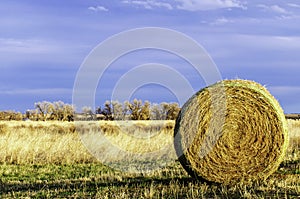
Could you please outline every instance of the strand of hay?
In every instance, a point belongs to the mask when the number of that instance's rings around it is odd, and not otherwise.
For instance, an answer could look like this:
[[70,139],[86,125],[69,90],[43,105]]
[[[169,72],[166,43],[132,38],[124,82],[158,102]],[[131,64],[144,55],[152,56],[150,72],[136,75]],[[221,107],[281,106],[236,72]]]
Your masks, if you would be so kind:
[[287,124],[283,111],[276,99],[262,86],[256,82],[245,80],[224,80],[201,90],[189,99],[182,108],[176,122],[174,133],[174,143],[176,152],[182,165],[190,175],[202,180],[226,184],[240,182],[246,182],[256,180],[263,180],[275,172],[282,161],[288,144]]

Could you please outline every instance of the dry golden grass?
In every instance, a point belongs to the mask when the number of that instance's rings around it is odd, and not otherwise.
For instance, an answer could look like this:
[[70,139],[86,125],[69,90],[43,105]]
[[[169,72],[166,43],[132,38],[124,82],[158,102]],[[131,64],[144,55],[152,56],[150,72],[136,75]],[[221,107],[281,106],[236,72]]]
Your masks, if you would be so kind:
[[[268,180],[259,184],[247,185],[226,186],[210,185],[191,179],[178,162],[150,173],[134,174],[113,170],[99,163],[88,151],[84,146],[78,133],[74,130],[75,124],[66,122],[0,122],[0,174],[1,178],[0,185],[0,198],[23,198],[27,197],[40,198],[145,198],[272,198],[290,198],[300,196],[300,138],[299,133],[300,121],[294,121],[288,120],[288,126],[291,140],[285,160],[276,173],[270,176]],[[137,145],[129,147],[133,143],[123,139],[129,137],[129,133],[122,137],[123,132],[117,132],[116,129],[124,129],[134,134],[142,134],[144,138],[149,132],[155,133],[162,132],[160,141],[173,140],[173,132],[174,122],[148,121],[142,122],[138,121],[130,124],[125,122],[116,126],[115,122],[87,122],[83,124],[86,134],[93,133],[96,127],[100,125],[106,135],[117,143],[123,142],[121,146],[134,152],[154,150],[159,149],[160,143],[155,146],[144,145],[147,147]],[[130,159],[122,160],[128,162]]]
[[0,163],[17,164],[25,164],[62,163],[62,164],[76,162],[89,162],[95,159],[87,152],[86,148],[82,145],[78,136],[72,123],[62,122],[20,122],[14,121],[12,122],[0,122]]
[[[78,163],[93,162],[97,161],[85,147],[79,134],[76,130],[74,123],[64,122],[44,122],[18,121],[2,122],[0,124],[0,162],[3,163],[25,164],[30,163],[34,164],[39,163]],[[146,121],[124,122],[117,123],[115,122],[99,121],[101,122],[83,122],[76,125],[82,126],[81,131],[83,130],[83,136],[90,144],[95,143],[98,147],[99,145],[92,135],[96,129],[101,128],[101,130],[109,141],[124,150],[135,153],[146,153],[160,150],[164,147],[172,142],[173,136],[174,121]],[[300,151],[300,120],[288,120],[288,129],[290,141],[286,158],[291,159],[300,159],[300,156],[295,157],[295,152],[291,158],[291,152]]]
[[[174,121],[144,121],[116,122],[110,121],[88,122],[78,122],[74,123],[64,122],[34,122],[30,121],[22,122],[0,122],[0,163],[27,164],[62,163],[60,164],[81,163],[96,162],[97,158],[104,163],[125,161],[133,156],[158,152],[164,157],[169,156],[170,152],[163,149],[167,146],[169,150],[173,145],[172,134],[173,133]],[[145,156],[145,158],[153,157],[153,153],[149,156]],[[171,153],[174,160],[176,153]],[[160,150],[164,150],[165,154],[161,154]]]
[[300,168],[300,120],[287,120],[288,122],[289,141],[289,144],[287,152],[285,159],[286,161],[290,161],[299,162],[298,165]]
[[88,125],[89,130],[86,129],[88,123],[84,122],[76,122],[76,128],[84,145],[88,148],[89,152],[101,162],[116,169],[132,173],[148,172],[159,168],[168,164],[176,159],[176,155],[173,146],[173,140],[172,136],[174,125],[174,121],[102,121],[100,122],[90,122]]

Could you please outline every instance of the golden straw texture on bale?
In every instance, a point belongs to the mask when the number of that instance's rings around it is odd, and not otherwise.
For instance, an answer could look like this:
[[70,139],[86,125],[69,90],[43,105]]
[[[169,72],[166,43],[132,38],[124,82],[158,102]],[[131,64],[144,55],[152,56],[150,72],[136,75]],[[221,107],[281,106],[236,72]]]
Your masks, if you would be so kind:
[[175,125],[174,142],[175,148],[180,162],[189,174],[201,180],[226,184],[259,180],[263,180],[276,171],[284,156],[288,143],[288,137],[286,120],[282,109],[276,99],[262,86],[256,82],[245,80],[224,80],[201,90],[189,99],[182,108]]

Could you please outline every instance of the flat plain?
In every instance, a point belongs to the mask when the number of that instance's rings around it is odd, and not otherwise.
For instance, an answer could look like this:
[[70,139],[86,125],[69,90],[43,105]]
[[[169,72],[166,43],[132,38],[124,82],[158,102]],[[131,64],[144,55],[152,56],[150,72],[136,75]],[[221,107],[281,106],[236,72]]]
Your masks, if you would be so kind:
[[276,172],[265,181],[242,184],[222,185],[197,181],[188,175],[177,160],[173,147],[173,139],[174,121],[128,121],[116,122],[112,121],[68,122],[34,122],[30,121],[14,122],[0,122],[0,198],[7,198],[142,198],[299,198],[300,194],[300,120],[288,120],[289,134],[289,147],[284,160]]

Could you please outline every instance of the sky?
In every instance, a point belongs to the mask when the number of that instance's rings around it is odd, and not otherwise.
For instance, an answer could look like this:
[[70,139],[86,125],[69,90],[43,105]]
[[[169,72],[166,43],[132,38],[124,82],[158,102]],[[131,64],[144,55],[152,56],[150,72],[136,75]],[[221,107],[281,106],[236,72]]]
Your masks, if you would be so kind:
[[[264,1],[214,0],[83,0],[2,0],[0,6],[0,110],[13,110],[23,112],[29,109],[34,109],[34,103],[41,101],[63,101],[71,104],[74,86],[79,71],[88,56],[97,46],[113,36],[122,32],[138,28],[153,27],[165,28],[182,33],[195,41],[204,48],[219,70],[222,79],[234,79],[238,78],[252,80],[264,85],[279,102],[283,108],[285,113],[300,113],[300,22],[300,0],[268,0]],[[195,70],[185,60],[171,53],[155,49],[142,49],[122,56],[112,62],[100,79],[95,92],[95,104],[99,106],[111,98],[111,92],[118,81],[136,67],[148,63],[156,63],[168,66],[176,71],[188,80],[195,91],[207,86],[204,80],[195,75]],[[178,101],[179,89],[175,93],[167,86],[150,83],[136,88],[134,92],[130,93],[130,99],[137,98],[157,103],[164,101],[168,102]],[[175,77],[171,75],[165,78],[171,81]],[[140,76],[146,78],[151,72]],[[126,93],[126,88],[122,87],[122,92]],[[159,75],[161,71],[153,71]],[[168,38],[159,38],[163,41]]]

